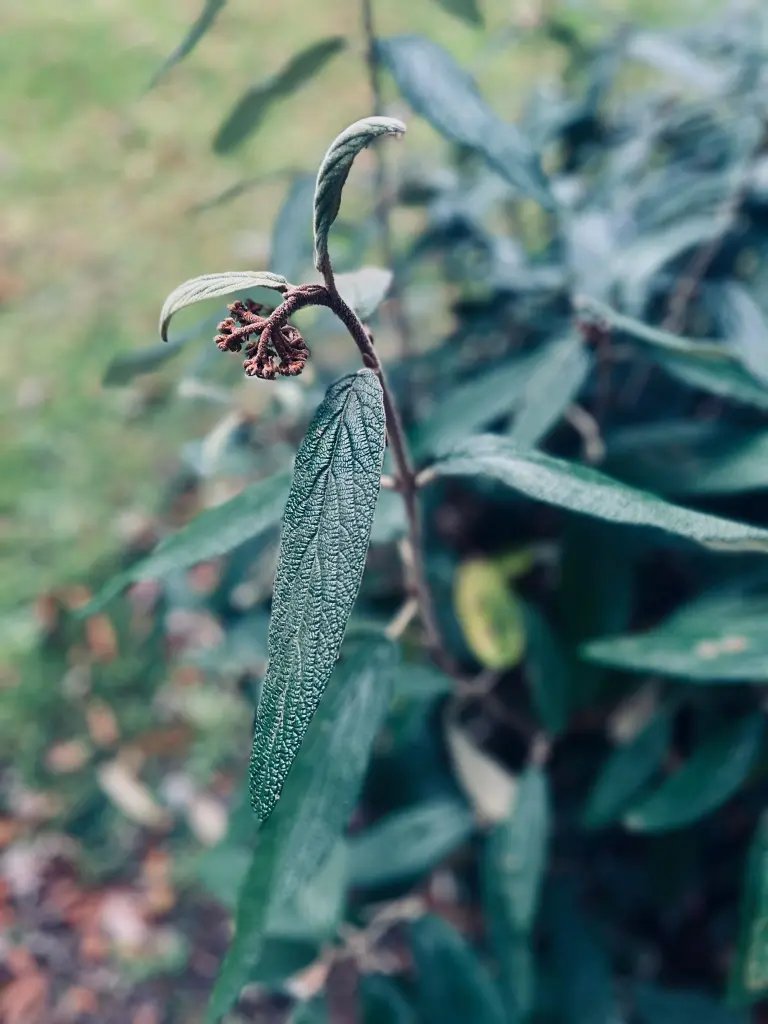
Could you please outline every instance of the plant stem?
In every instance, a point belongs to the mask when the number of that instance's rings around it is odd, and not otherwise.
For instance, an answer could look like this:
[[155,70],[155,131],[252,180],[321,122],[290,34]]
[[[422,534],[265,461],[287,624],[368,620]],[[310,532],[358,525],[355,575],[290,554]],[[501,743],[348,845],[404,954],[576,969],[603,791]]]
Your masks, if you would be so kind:
[[322,269],[329,300],[328,305],[344,324],[360,351],[364,365],[375,372],[381,383],[389,441],[397,471],[396,485],[403,498],[408,528],[408,557],[404,560],[410,595],[417,601],[428,648],[437,665],[455,675],[453,660],[445,647],[439,628],[427,579],[423,553],[423,540],[416,477],[399,411],[374,347],[371,333],[337,291],[332,267],[328,258]]
[[[379,143],[374,146],[376,165],[374,185],[376,200],[375,213],[378,225],[383,258],[388,268],[395,272],[395,253],[391,225],[392,193],[384,147]],[[365,54],[374,115],[384,114],[379,60],[376,51],[376,37],[373,10],[373,0],[362,0],[362,18],[366,49]],[[396,275],[390,287],[389,302],[394,327],[399,339],[399,356],[407,362],[412,350],[412,332],[404,306],[402,292]]]

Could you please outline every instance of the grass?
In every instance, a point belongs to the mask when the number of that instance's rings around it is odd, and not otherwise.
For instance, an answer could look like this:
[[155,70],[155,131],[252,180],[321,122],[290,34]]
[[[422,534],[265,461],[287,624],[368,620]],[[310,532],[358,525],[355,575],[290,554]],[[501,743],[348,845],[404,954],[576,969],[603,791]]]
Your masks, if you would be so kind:
[[[3,562],[0,610],[26,603],[42,590],[83,573],[92,562],[116,547],[126,513],[152,511],[161,481],[176,464],[179,441],[200,435],[215,419],[217,410],[194,401],[166,402],[167,392],[144,377],[128,389],[106,390],[100,380],[112,355],[154,342],[157,312],[166,293],[184,278],[215,269],[267,266],[269,230],[284,187],[278,180],[194,217],[188,209],[242,179],[287,168],[314,169],[331,138],[349,122],[370,112],[355,0],[231,0],[199,48],[152,92],[145,91],[152,74],[198,13],[200,0],[69,0],[5,0],[0,38],[0,122],[6,127],[0,147],[0,410],[0,556]],[[246,86],[276,70],[293,53],[316,39],[336,33],[349,36],[350,46],[314,83],[281,106],[253,139],[226,160],[212,155],[209,142],[223,117]],[[426,32],[469,65],[479,59],[485,37],[426,0],[379,0],[380,32]],[[479,80],[503,113],[514,112],[532,80],[557,63],[557,54],[519,47],[480,61]],[[426,126],[413,122],[407,157],[434,152],[435,138]],[[502,28],[510,16],[510,0],[485,0],[489,29]],[[606,0],[601,6],[619,13],[665,7],[663,0],[628,4]],[[360,201],[367,201],[360,175],[351,181]],[[173,370],[160,376],[172,383]]]

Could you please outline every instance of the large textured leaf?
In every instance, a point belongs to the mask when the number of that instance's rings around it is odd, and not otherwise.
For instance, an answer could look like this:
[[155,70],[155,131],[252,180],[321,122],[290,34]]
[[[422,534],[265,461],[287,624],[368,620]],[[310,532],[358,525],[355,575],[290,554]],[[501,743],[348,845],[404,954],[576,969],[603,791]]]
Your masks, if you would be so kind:
[[755,1002],[763,998],[768,986],[768,943],[765,938],[768,925],[768,814],[763,813],[759,821],[750,848],[742,883],[739,942],[731,970],[729,989],[732,1000],[741,1004]]
[[230,271],[221,273],[204,275],[184,282],[171,292],[164,302],[160,316],[159,331],[163,340],[168,341],[167,334],[171,319],[178,311],[195,303],[232,294],[247,289],[268,288],[283,292],[289,287],[288,281],[279,275],[268,272]]
[[720,420],[661,422],[618,432],[607,439],[607,453],[603,464],[605,471],[635,485],[668,494],[684,495],[731,494],[768,489],[768,431],[738,429],[726,426]]
[[386,433],[381,385],[373,371],[364,370],[332,384],[313,419],[296,457],[293,481],[285,510],[269,632],[269,663],[256,716],[250,775],[252,803],[262,821],[269,816],[330,676],[362,578],[380,483]]
[[491,886],[497,898],[504,901],[504,911],[512,928],[521,935],[529,932],[534,923],[541,887],[546,866],[546,857],[550,828],[550,812],[547,779],[540,766],[531,766],[519,777],[517,797],[511,812],[506,820],[496,825],[487,838],[483,871],[494,876]]
[[313,252],[311,227],[315,181],[314,175],[307,174],[296,177],[293,181],[279,210],[274,224],[270,248],[270,265],[278,272],[285,275],[289,280],[301,280],[306,269],[312,266]]
[[274,814],[259,830],[254,856],[239,895],[235,936],[213,990],[207,1016],[208,1024],[214,1024],[231,1008],[259,958],[268,921],[276,908],[286,903],[315,877],[332,851],[356,803],[371,753],[373,742],[384,717],[391,695],[391,677],[396,658],[396,648],[379,637],[354,646],[342,659],[313,720]]
[[522,449],[508,439],[494,435],[478,435],[458,445],[426,471],[431,476],[482,476],[491,478],[536,500],[607,521],[637,526],[653,527],[707,546],[727,550],[768,551],[768,531],[763,529],[675,506],[651,494],[621,484],[591,468],[561,460],[536,451]]
[[247,541],[279,523],[290,488],[290,472],[278,474],[247,487],[232,499],[200,513],[188,524],[170,537],[160,543],[152,553],[109,582],[84,611],[88,614],[95,612],[131,583],[147,579],[158,579],[172,572],[182,571],[202,562],[221,557]]
[[483,17],[478,0],[434,0],[438,5],[446,11],[473,25],[482,26],[483,22]]
[[414,961],[420,1018],[425,1024],[444,1024],[448,1021],[465,1022],[475,1024],[506,1024],[500,995],[484,968],[459,933],[440,917],[428,915],[411,923],[411,945]]
[[456,615],[469,648],[482,667],[498,670],[510,668],[519,663],[525,650],[524,622],[522,608],[504,573],[498,564],[489,559],[475,558],[463,561],[457,569],[454,584],[454,602]]
[[350,840],[350,885],[368,887],[387,885],[404,880],[411,881],[434,867],[468,840],[475,829],[474,816],[464,804],[454,799],[438,798],[391,814]]
[[315,187],[314,210],[315,267],[322,271],[328,259],[328,238],[330,230],[339,212],[344,186],[355,158],[361,151],[382,136],[401,136],[406,130],[406,126],[399,120],[387,117],[370,117],[355,122],[343,131],[330,146],[319,168]]
[[346,46],[344,37],[331,37],[313,44],[291,58],[283,68],[271,77],[255,85],[240,98],[220,127],[213,141],[213,151],[220,155],[230,152],[256,131],[275,103],[291,95],[303,86],[312,78],[338,53]]
[[661,832],[684,827],[717,809],[737,792],[746,780],[760,753],[764,732],[763,714],[755,714],[724,727],[717,735],[701,744],[680,769],[672,775],[653,793],[629,811],[624,820],[628,829],[643,832]]
[[533,352],[513,359],[493,368],[450,390],[416,432],[414,445],[417,457],[425,457],[487,427],[497,419],[515,413],[515,421],[510,433],[523,444],[534,445],[559,418],[580,388],[588,370],[590,359],[578,337],[573,334],[540,347]]
[[381,60],[391,73],[401,93],[414,110],[449,140],[472,149],[482,156],[491,168],[517,190],[549,209],[555,206],[548,180],[541,167],[538,156],[530,142],[516,127],[502,120],[482,98],[474,81],[455,61],[449,53],[425,37],[414,35],[407,35],[378,40],[377,51]]
[[761,595],[722,594],[706,596],[683,608],[657,627],[642,633],[599,639],[587,644],[581,652],[591,661],[621,670],[669,676],[695,683],[750,682],[768,682],[768,598]]
[[636,986],[634,994],[635,1013],[638,1024],[749,1024],[749,1015],[743,1012],[735,1011],[699,991],[687,990],[669,990],[648,985]]
[[625,810],[652,778],[660,771],[671,740],[671,717],[665,710],[654,715],[636,736],[617,748],[603,763],[589,796],[584,816],[584,824],[590,828],[602,827],[616,820]]
[[180,44],[164,61],[153,76],[149,87],[153,88],[165,74],[192,52],[199,42],[210,29],[227,0],[205,0],[202,11]]

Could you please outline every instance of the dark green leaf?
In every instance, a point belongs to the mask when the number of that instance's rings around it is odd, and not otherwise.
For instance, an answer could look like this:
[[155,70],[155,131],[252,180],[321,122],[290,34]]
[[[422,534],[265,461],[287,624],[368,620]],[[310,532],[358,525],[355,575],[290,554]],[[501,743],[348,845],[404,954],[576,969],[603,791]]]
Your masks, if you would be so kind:
[[403,664],[397,673],[395,681],[395,696],[405,700],[422,701],[434,701],[451,693],[454,683],[451,677],[428,665]]
[[360,986],[365,1024],[418,1024],[416,1011],[395,980],[379,974],[362,976]]
[[343,131],[331,144],[320,166],[316,181],[314,201],[314,222],[315,266],[321,272],[328,262],[328,238],[330,230],[340,210],[343,189],[355,158],[361,151],[382,136],[401,136],[406,130],[406,126],[399,120],[387,117],[370,117],[355,122]]
[[476,151],[490,167],[514,188],[549,209],[554,209],[555,205],[548,180],[541,167],[538,156],[528,139],[514,126],[502,120],[482,98],[474,81],[444,49],[422,36],[406,35],[377,41],[377,51],[383,63],[392,74],[401,93],[414,110],[449,140]]
[[562,884],[548,889],[545,904],[551,960],[552,980],[557,1008],[557,1020],[565,1024],[623,1024],[624,1018],[619,1012],[614,992],[610,964],[600,943],[593,923],[586,918],[570,888]]
[[230,152],[256,131],[275,103],[292,95],[323,69],[326,64],[347,45],[344,37],[331,37],[313,44],[291,58],[279,72],[249,89],[238,101],[219,129],[213,141],[213,151],[220,155]]
[[690,387],[745,405],[754,407],[762,411],[768,411],[768,389],[754,378],[749,372],[737,363],[721,363],[700,359],[695,356],[681,355],[657,350],[651,353],[653,359],[664,372]]
[[504,911],[513,929],[522,934],[529,932],[534,923],[540,891],[546,866],[546,858],[550,827],[550,812],[547,779],[540,767],[531,766],[519,777],[517,794],[512,811],[508,818],[496,826],[487,837],[484,870],[495,877],[491,886],[497,898],[504,902]]
[[315,181],[314,175],[302,175],[295,178],[290,187],[277,215],[273,229],[270,251],[270,264],[280,273],[284,273],[289,280],[301,280],[306,269],[312,265],[313,251],[311,227]]
[[212,994],[206,1020],[214,1024],[230,1009],[258,961],[271,913],[291,899],[317,875],[331,853],[355,805],[369,761],[373,742],[385,715],[391,695],[391,679],[397,651],[390,643],[379,638],[354,646],[350,653],[343,656],[308,730],[300,752],[287,779],[276,811],[259,831],[255,853],[241,890],[237,909],[235,937],[225,959]]
[[170,322],[176,312],[195,303],[249,289],[268,288],[283,292],[290,286],[284,277],[268,272],[230,271],[216,274],[209,274],[185,281],[170,293],[164,302],[160,316],[159,331],[164,342],[168,340],[167,333]]
[[390,270],[373,267],[364,267],[359,270],[348,273],[335,275],[336,285],[339,293],[348,305],[353,308],[361,320],[368,320],[375,312],[386,296],[394,277]]
[[719,421],[687,421],[655,423],[618,432],[607,439],[607,450],[604,467],[607,472],[635,485],[664,493],[682,495],[731,494],[768,489],[768,430],[742,430],[727,427]]
[[247,487],[232,499],[202,512],[175,534],[160,543],[152,553],[109,582],[84,610],[84,614],[93,614],[131,583],[147,579],[158,579],[170,573],[187,569],[199,563],[220,557],[277,524],[284,509],[290,486],[290,473],[280,473]]
[[617,748],[604,762],[589,796],[584,816],[584,825],[589,828],[599,828],[611,823],[619,817],[647,784],[661,770],[671,739],[671,719],[668,712],[660,711],[631,739]]
[[448,1021],[465,1022],[475,1024],[505,1024],[505,1017],[499,993],[484,968],[459,933],[440,917],[428,915],[411,923],[411,944],[414,960],[420,1017],[424,1024],[444,1024]]
[[225,0],[205,0],[203,9],[180,44],[161,65],[152,77],[149,88],[154,88],[165,74],[192,52],[198,43],[209,30],[227,1]]
[[569,710],[569,667],[560,643],[543,615],[529,603],[523,605],[526,639],[526,651],[524,670],[531,701],[542,727],[551,734],[558,734],[566,727]]
[[491,478],[534,499],[599,519],[628,525],[653,527],[713,548],[735,551],[743,550],[768,551],[768,531],[755,527],[690,510],[670,504],[651,494],[621,484],[591,468],[551,457],[538,451],[524,450],[508,439],[493,435],[478,435],[459,444],[435,463],[426,473],[441,476],[483,476]]
[[732,1011],[722,1004],[700,992],[681,990],[665,990],[651,985],[642,985],[635,988],[635,1007],[638,1024],[700,1024],[748,1024],[749,1018],[747,1014]]
[[660,832],[683,827],[714,811],[734,795],[746,781],[759,755],[764,733],[763,714],[755,714],[725,727],[715,736],[701,744],[680,769],[672,775],[653,793],[629,811],[624,820],[628,829],[644,832]]
[[454,15],[471,24],[479,26],[483,26],[483,15],[478,0],[436,0],[436,3],[447,12]]
[[595,640],[584,647],[582,653],[590,661],[627,671],[665,675],[697,683],[746,682],[768,682],[768,632],[765,627],[768,610],[768,598],[760,595],[716,594],[706,596],[683,608],[660,625],[646,632]]
[[759,821],[750,848],[742,883],[739,940],[735,958],[731,970],[729,989],[730,998],[740,1005],[753,1003],[763,998],[768,986],[768,944],[766,940],[766,922],[768,915],[768,814],[763,813]]
[[350,885],[365,887],[381,886],[406,880],[410,881],[435,867],[470,838],[475,828],[475,821],[470,811],[464,804],[452,799],[438,798],[391,814],[350,840]]
[[[535,445],[561,415],[581,386],[589,368],[589,357],[578,337],[574,334],[540,347],[534,351],[497,366],[450,390],[416,432],[414,445],[417,457],[424,457],[446,448],[485,427],[502,417],[515,413],[515,421],[510,434],[523,445]],[[558,393],[552,395],[553,386]]]
[[269,663],[256,716],[250,771],[251,794],[254,807],[262,821],[270,815],[331,673],[362,578],[380,483],[386,432],[381,385],[373,371],[363,370],[332,385],[312,421],[296,457],[293,480],[284,516],[279,559],[276,574],[269,634]]

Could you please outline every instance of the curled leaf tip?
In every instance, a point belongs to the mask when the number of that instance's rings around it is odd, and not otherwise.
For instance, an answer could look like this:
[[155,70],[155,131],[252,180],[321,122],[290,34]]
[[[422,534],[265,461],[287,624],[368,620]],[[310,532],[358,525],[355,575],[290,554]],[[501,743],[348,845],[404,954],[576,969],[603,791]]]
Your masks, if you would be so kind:
[[269,288],[283,293],[291,287],[289,283],[283,276],[267,272],[232,271],[222,273],[208,274],[185,281],[169,294],[162,307],[159,323],[159,332],[163,341],[168,341],[168,330],[171,320],[175,313],[189,305],[209,299],[222,297],[250,288]]

